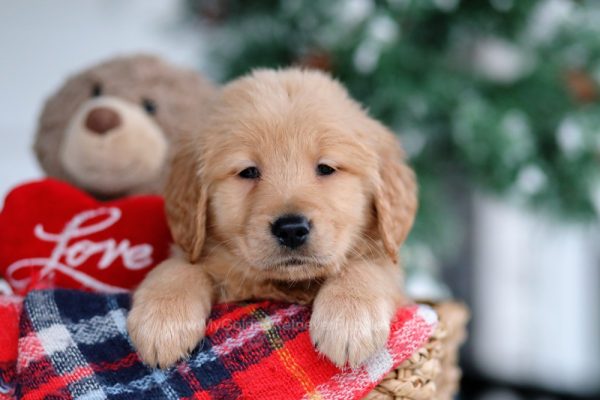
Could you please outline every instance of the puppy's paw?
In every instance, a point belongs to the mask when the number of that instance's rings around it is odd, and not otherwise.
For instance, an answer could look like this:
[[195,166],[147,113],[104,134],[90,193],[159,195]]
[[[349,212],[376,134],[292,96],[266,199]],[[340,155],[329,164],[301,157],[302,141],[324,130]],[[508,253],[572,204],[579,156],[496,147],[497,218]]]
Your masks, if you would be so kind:
[[188,355],[197,345],[204,336],[207,314],[202,304],[187,301],[181,298],[171,297],[162,299],[150,297],[139,301],[135,301],[127,320],[128,331],[135,348],[143,362],[153,367],[167,368]]
[[340,368],[348,365],[353,368],[359,365],[382,348],[383,348],[388,339],[393,311],[389,303],[384,300],[369,300],[348,298],[340,296],[336,298],[317,298],[314,305],[310,325],[310,333],[311,339],[318,351],[327,357]]

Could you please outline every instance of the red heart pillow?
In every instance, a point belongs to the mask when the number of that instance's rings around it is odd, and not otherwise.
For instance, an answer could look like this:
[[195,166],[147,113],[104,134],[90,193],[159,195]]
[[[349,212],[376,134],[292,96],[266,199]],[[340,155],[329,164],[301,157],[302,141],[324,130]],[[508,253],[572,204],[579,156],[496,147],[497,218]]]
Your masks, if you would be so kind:
[[0,214],[0,272],[16,293],[22,294],[33,288],[52,287],[75,288],[106,292],[114,292],[133,288],[141,281],[148,271],[168,256],[171,239],[164,212],[163,201],[159,196],[144,196],[128,197],[114,201],[100,202],[68,184],[52,179],[46,179],[19,186],[11,191],[5,201],[4,208]]

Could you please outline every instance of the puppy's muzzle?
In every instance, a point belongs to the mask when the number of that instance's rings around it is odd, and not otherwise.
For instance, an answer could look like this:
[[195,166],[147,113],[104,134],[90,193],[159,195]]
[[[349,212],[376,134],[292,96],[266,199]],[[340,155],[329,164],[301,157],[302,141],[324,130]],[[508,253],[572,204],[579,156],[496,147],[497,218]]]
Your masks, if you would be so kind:
[[310,223],[307,218],[301,215],[285,215],[278,218],[275,222],[271,224],[271,231],[280,245],[291,249],[295,249],[301,246],[307,242],[310,233],[311,227]]

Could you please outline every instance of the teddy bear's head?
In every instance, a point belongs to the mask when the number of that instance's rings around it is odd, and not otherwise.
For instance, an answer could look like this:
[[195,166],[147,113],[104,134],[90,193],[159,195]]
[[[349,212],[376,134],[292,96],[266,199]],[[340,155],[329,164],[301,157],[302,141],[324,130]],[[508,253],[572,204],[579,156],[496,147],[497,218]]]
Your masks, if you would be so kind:
[[136,55],[113,59],[87,69],[69,78],[61,88],[47,100],[40,118],[34,148],[40,164],[48,175],[70,182],[101,198],[110,198],[132,194],[160,192],[170,156],[171,143],[181,132],[196,128],[214,91],[213,86],[196,72],[175,67],[154,56],[146,55]]

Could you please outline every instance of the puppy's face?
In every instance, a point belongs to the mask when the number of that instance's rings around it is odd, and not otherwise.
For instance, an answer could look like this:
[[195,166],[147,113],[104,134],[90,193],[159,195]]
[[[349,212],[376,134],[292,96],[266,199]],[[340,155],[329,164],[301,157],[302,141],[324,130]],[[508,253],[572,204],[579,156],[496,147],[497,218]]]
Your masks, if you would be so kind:
[[371,190],[365,178],[375,166],[372,158],[353,143],[352,136],[342,124],[329,125],[326,117],[312,110],[308,116],[294,106],[271,113],[249,113],[243,104],[231,111],[235,115],[248,115],[232,123],[221,139],[222,150],[207,162],[212,183],[209,192],[209,234],[240,257],[251,267],[275,277],[309,277],[327,273],[341,265],[355,242],[370,220]]
[[[201,235],[207,235],[213,251],[228,251],[242,260],[236,267],[261,276],[277,279],[304,279],[328,275],[339,270],[350,257],[361,257],[365,247],[373,246],[379,238],[377,222],[386,211],[377,206],[377,196],[383,196],[381,168],[385,168],[378,146],[388,143],[397,151],[397,144],[375,131],[383,129],[368,117],[340,86],[321,74],[293,70],[286,72],[259,72],[228,85],[223,91],[206,123],[202,140],[186,144],[200,150],[191,157],[197,158],[199,174],[193,179],[204,205],[189,206],[198,210],[206,210]],[[398,163],[402,163],[398,151]]]

